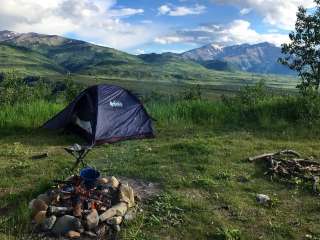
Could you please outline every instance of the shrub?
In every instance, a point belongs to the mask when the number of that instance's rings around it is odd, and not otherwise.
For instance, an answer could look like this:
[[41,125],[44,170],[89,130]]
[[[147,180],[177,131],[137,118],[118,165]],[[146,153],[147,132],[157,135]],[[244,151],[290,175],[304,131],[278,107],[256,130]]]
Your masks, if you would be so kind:
[[202,94],[200,85],[198,84],[194,86],[192,86],[190,87],[185,90],[182,94],[182,96],[180,96],[181,99],[186,100],[200,100],[202,98]]
[[13,105],[19,103],[24,103],[42,99],[43,100],[47,100],[51,93],[49,87],[43,80],[39,79],[31,85],[27,84],[24,78],[18,75],[13,72],[10,72],[3,75],[3,79],[0,83],[1,92],[0,93],[0,105]]
[[65,98],[67,102],[71,102],[84,88],[84,85],[74,82],[70,74],[68,74],[64,81],[65,88],[64,92]]
[[228,240],[240,240],[242,239],[240,230],[232,228],[222,228],[218,230],[217,238],[215,239]]

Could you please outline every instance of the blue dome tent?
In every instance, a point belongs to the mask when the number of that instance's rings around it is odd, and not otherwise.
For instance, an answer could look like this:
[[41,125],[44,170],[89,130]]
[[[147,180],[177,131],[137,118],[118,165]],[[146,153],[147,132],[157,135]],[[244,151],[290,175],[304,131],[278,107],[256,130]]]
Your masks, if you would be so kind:
[[43,125],[43,128],[54,130],[62,129],[69,130],[85,138],[93,146],[108,143],[112,143],[123,140],[145,138],[152,138],[154,135],[151,118],[137,97],[128,91],[118,86],[102,84],[94,86],[88,88],[81,93],[63,110]]

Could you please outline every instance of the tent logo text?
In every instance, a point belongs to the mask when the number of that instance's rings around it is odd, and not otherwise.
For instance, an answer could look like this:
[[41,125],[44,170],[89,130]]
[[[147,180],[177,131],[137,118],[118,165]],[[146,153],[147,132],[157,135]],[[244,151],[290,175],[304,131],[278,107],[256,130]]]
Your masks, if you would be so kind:
[[110,103],[109,103],[111,107],[118,108],[122,108],[123,107],[123,103],[119,101],[110,101]]

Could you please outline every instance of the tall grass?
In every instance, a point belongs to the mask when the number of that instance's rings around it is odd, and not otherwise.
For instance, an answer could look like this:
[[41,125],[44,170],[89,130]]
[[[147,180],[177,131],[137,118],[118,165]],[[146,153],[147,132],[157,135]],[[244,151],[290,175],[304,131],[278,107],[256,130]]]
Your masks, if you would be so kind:
[[52,117],[63,108],[63,104],[59,103],[55,103],[43,100],[39,100],[31,102],[19,103],[13,105],[2,105],[0,113],[0,130],[13,129],[30,129],[39,127],[46,121]]
[[174,123],[187,124],[212,125],[216,124],[217,125],[223,123],[228,115],[229,109],[220,101],[196,100],[179,100],[181,101],[169,102],[155,102],[147,104],[147,108],[154,119],[163,124],[169,124]]
[[[252,105],[243,104],[236,99],[231,99],[231,101],[225,101],[217,100],[213,101],[205,100],[187,100],[150,102],[146,104],[146,108],[152,117],[157,120],[157,124],[164,125],[176,124],[181,125],[195,125],[209,127],[225,127],[240,128],[238,127],[271,129],[275,130],[295,126],[303,127],[318,126],[320,125],[315,116],[320,115],[320,104],[312,106],[314,109],[307,108],[302,100],[296,97],[278,97],[280,96],[261,100]],[[12,105],[2,105],[0,113],[0,130],[25,129],[32,129],[40,127],[46,121],[51,118],[63,108],[64,104],[60,103],[56,103],[44,100],[38,100],[33,102],[19,103]]]
[[[211,128],[223,127],[232,128],[248,128],[274,130],[281,130],[295,127],[307,129],[310,128],[317,129],[320,125],[320,98],[319,94],[298,95],[281,95],[268,92],[263,86],[257,85],[258,86],[246,88],[241,91],[235,96],[226,98],[222,96],[221,100],[212,100],[192,98],[174,98],[151,100],[146,103],[146,107],[151,116],[157,120],[157,124],[164,125],[168,125],[175,124],[184,126],[196,125]],[[0,130],[21,129],[31,129],[39,127],[63,108],[65,104],[39,98],[41,99],[22,102],[20,101],[14,104],[5,104],[1,105],[0,118]]]
[[198,125],[206,127],[225,127],[255,129],[278,130],[283,130],[289,128],[319,129],[320,125],[320,96],[314,98],[298,96],[289,96],[271,95],[263,97],[258,95],[258,97],[247,102],[242,99],[238,96],[226,99],[213,101],[205,100],[183,100],[172,102],[156,102],[147,104],[147,107],[152,116],[161,124],[175,124]]

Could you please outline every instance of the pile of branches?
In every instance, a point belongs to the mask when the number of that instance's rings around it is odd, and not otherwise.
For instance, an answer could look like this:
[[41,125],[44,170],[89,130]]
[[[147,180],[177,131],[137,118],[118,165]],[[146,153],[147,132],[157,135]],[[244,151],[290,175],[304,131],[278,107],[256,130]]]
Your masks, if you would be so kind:
[[264,174],[271,176],[271,180],[275,176],[288,179],[294,178],[298,178],[304,181],[312,183],[314,193],[319,193],[318,185],[320,177],[320,161],[315,161],[310,158],[305,159],[300,156],[302,155],[293,150],[283,150],[278,152],[272,153],[267,153],[249,158],[249,161],[253,162],[260,161],[266,161],[268,169]]

